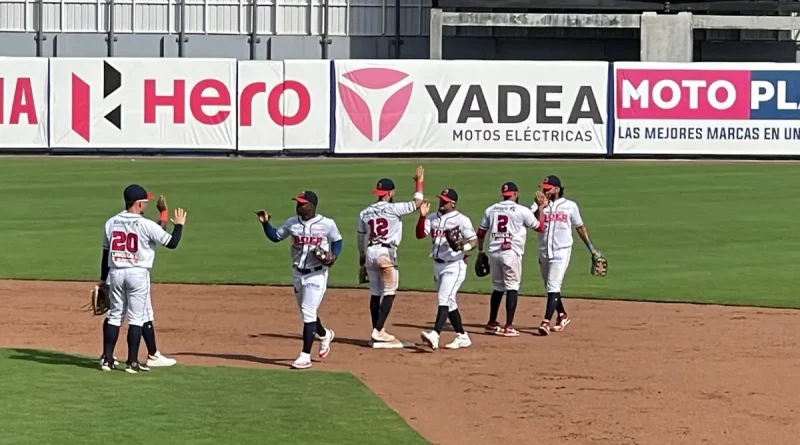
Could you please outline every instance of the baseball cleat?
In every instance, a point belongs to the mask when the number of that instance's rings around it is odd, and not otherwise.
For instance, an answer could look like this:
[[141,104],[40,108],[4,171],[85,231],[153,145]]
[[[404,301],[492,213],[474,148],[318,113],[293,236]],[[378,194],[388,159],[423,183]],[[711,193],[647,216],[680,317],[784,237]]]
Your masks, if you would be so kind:
[[111,363],[101,362],[100,369],[103,371],[111,371],[117,369],[117,366],[113,363]]
[[141,372],[147,372],[151,370],[146,366],[142,365],[139,363],[133,362],[135,363],[127,363],[126,365],[125,372],[133,374],[137,374]]
[[292,363],[291,367],[295,369],[306,369],[311,368],[312,364],[310,357],[306,354],[302,354]]
[[549,335],[550,331],[550,322],[546,320],[544,322],[543,320],[541,325],[538,329],[539,334],[543,336],[545,336]]
[[513,326],[509,325],[499,331],[498,334],[499,335],[506,337],[518,337],[520,334]]
[[565,313],[559,315],[556,324],[552,327],[552,331],[556,332],[560,332],[564,330],[564,329],[571,321],[567,314]]
[[383,329],[379,331],[373,328],[371,336],[372,340],[376,342],[391,342],[396,340],[395,336],[389,334]]
[[[120,365],[116,357],[113,357],[113,363],[112,363],[115,367]],[[99,362],[102,367],[103,363],[104,365],[105,359],[104,355],[101,355],[99,361]]]
[[162,355],[158,350],[154,355],[148,355],[147,366],[150,367],[169,367],[174,365],[178,362],[176,360]]
[[455,349],[466,348],[472,345],[470,338],[466,332],[462,334],[457,334],[455,339],[450,343],[445,346],[448,349]]
[[319,357],[322,359],[326,358],[330,352],[330,346],[332,341],[335,337],[335,332],[331,329],[326,329],[326,336],[321,338],[320,348],[319,353]]
[[501,333],[501,329],[498,322],[494,321],[487,324],[485,328],[485,333],[488,335],[496,335]]
[[421,338],[423,342],[433,349],[438,349],[439,339],[439,334],[434,331],[427,332],[423,331],[421,334]]

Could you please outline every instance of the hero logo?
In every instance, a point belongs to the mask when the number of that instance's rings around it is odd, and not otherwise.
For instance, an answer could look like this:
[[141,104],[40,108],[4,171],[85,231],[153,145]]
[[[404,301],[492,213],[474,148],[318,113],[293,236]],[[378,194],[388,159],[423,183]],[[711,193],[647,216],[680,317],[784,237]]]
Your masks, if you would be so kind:
[[[392,133],[404,115],[408,107],[413,89],[413,83],[408,78],[408,74],[397,70],[386,68],[364,68],[348,72],[341,76],[350,83],[363,89],[375,91],[369,95],[377,95],[388,96],[383,103],[376,123],[368,104],[361,95],[340,80],[338,84],[338,90],[341,104],[355,127],[364,137],[373,142],[380,142]],[[377,122],[377,136],[375,132],[375,126]]]
[[[77,75],[73,73],[71,77],[71,92],[72,96],[71,107],[71,129],[87,142],[90,142],[91,136],[91,88],[89,84]],[[120,88],[122,79],[121,72],[116,69],[104,60],[103,65],[103,100],[105,101],[109,96]],[[104,119],[114,125],[117,129],[122,130],[122,125],[121,119],[122,113],[122,105],[117,101],[117,106],[105,115]]]

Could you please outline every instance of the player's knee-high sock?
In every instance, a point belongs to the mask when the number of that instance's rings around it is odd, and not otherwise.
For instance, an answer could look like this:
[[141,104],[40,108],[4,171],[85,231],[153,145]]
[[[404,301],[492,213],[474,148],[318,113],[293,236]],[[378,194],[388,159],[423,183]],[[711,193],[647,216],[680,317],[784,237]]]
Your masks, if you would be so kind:
[[316,323],[316,334],[321,337],[327,336],[327,332],[322,323],[320,318],[318,316]]
[[380,313],[381,301],[381,297],[379,296],[372,295],[370,301],[370,310],[372,321],[372,326],[374,330],[377,325]]
[[459,310],[455,309],[454,311],[449,311],[449,318],[450,322],[454,329],[456,333],[461,334],[465,333],[462,322],[461,316]]
[[390,313],[392,308],[395,295],[385,295],[383,298],[380,306],[379,315],[375,328],[379,331],[383,329]]
[[434,331],[438,334],[439,332],[440,334],[443,329],[448,317],[449,310],[448,306],[438,306],[438,309],[434,327]]
[[304,323],[303,336],[303,347],[302,352],[307,354],[311,353],[312,346],[314,341],[317,328],[317,323],[316,322]]
[[506,326],[512,326],[513,324],[518,301],[518,290],[506,290]]
[[149,322],[142,325],[142,336],[144,340],[149,355],[151,356],[155,355],[158,351],[153,323]]
[[558,315],[565,314],[566,314],[565,308],[563,302],[563,300],[560,293],[557,293],[557,299],[556,310]]
[[547,293],[547,304],[544,319],[551,320],[556,308],[558,300],[558,293]]
[[127,338],[128,350],[128,358],[127,363],[130,364],[135,363],[139,363],[138,354],[142,337],[142,326],[137,326],[129,325],[128,328]]
[[112,325],[108,323],[108,319],[105,319],[103,326],[103,353],[104,359],[109,362],[113,362],[113,355],[116,343],[118,339],[120,327]]
[[491,295],[490,304],[490,312],[489,323],[497,322],[497,319],[500,305],[502,301],[504,291],[493,291]]

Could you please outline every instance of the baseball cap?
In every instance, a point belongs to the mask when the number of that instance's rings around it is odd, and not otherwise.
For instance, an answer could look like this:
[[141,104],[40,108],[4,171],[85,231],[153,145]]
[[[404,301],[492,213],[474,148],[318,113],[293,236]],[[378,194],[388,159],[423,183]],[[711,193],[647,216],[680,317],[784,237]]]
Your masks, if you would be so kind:
[[457,202],[458,200],[458,196],[457,192],[453,189],[445,189],[440,193],[439,198],[447,202]]
[[514,193],[519,192],[518,188],[516,184],[512,182],[507,182],[502,185],[501,190],[502,196],[507,197],[511,196]]
[[153,195],[149,193],[141,186],[137,184],[132,184],[125,188],[123,193],[124,201],[128,203],[132,203],[137,201],[148,200],[153,199]]
[[384,178],[378,181],[373,193],[378,196],[382,196],[386,195],[389,191],[393,191],[395,189],[395,185],[391,179]]
[[562,187],[561,181],[560,180],[557,176],[553,175],[548,175],[543,181],[541,185],[543,189],[547,190],[553,187]]
[[302,191],[297,197],[291,198],[295,201],[302,203],[311,203],[316,206],[318,203],[318,198],[316,194],[312,191]]

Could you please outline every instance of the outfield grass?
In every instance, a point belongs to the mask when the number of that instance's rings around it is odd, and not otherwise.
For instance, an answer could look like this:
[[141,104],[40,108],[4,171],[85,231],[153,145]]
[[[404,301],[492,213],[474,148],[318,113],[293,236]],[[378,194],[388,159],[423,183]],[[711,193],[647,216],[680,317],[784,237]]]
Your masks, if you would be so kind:
[[[477,224],[482,211],[497,199],[500,183],[513,179],[529,202],[536,185],[546,174],[558,173],[566,187],[567,195],[578,202],[596,246],[609,257],[610,274],[605,280],[589,276],[589,255],[578,241],[565,284],[565,294],[585,297],[706,302],[791,307],[800,307],[794,291],[794,266],[800,259],[800,240],[789,232],[800,211],[800,165],[542,161],[538,160],[424,161],[428,197],[445,187],[456,188],[461,197],[460,208]],[[357,279],[355,233],[358,211],[372,201],[371,189],[379,177],[390,176],[398,186],[398,197],[410,197],[413,191],[411,176],[418,160],[249,160],[131,159],[0,158],[0,199],[4,205],[0,228],[0,276],[14,278],[96,280],[103,222],[120,209],[122,188],[135,181],[157,194],[166,194],[171,207],[182,206],[189,212],[183,244],[175,251],[159,251],[153,276],[155,281],[290,284],[289,244],[275,245],[267,241],[252,211],[260,207],[268,209],[278,223],[295,212],[290,198],[305,188],[320,194],[320,212],[335,219],[345,237],[344,254],[331,273],[331,286],[354,286]],[[400,254],[402,288],[432,288],[428,242],[413,239],[415,216],[407,218]],[[540,293],[541,284],[534,254],[525,257],[523,294]],[[487,292],[491,284],[470,274],[462,289],[466,291]]]
[[0,417],[4,426],[0,429],[0,443],[5,445],[66,444],[152,443],[162,445],[234,444],[239,445],[288,444],[333,444],[350,445],[363,442],[363,437],[370,437],[370,443],[400,445],[420,445],[428,443],[350,374],[307,371],[295,372],[209,367],[183,366],[132,376],[121,371],[106,373],[97,372],[97,359],[45,351],[0,349],[0,367],[3,377],[0,381]]

